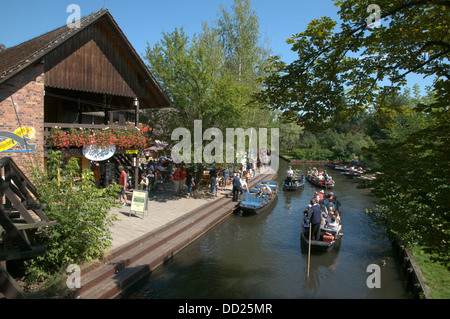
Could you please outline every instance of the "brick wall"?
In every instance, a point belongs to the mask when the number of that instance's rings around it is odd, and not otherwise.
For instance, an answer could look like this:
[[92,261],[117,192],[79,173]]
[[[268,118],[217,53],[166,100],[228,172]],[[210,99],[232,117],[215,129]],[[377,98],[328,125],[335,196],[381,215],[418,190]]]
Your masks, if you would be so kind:
[[[42,165],[44,154],[43,150],[44,134],[44,64],[36,64],[25,69],[4,83],[0,84],[0,131],[4,131],[13,133],[21,127],[31,127],[35,129],[35,137],[28,142],[30,144],[36,144],[36,151],[32,152],[18,152],[23,149],[17,144],[6,151],[1,151],[1,143],[0,146],[0,158],[5,157],[11,157],[27,175],[32,164]],[[0,138],[0,143],[4,142],[5,138]],[[16,110],[14,108],[13,101],[15,102]]]

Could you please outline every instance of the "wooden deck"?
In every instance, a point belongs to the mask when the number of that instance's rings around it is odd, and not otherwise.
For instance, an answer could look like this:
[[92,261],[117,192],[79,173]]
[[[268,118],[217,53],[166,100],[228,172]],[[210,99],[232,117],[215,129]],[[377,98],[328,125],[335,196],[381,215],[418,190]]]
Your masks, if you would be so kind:
[[[173,196],[173,188],[169,184],[166,190],[158,190],[150,196],[148,214],[136,213],[130,213],[130,207],[126,206],[112,211],[119,219],[112,230],[112,249],[102,264],[82,270],[81,288],[74,292],[77,299],[104,299],[113,298],[129,286],[148,274],[164,262],[170,259],[177,253],[227,217],[235,210],[237,203],[232,201],[231,186],[225,191],[219,191],[219,196],[204,196],[200,198],[189,198]],[[276,173],[265,171],[250,180],[250,186],[254,185],[262,180],[269,180],[276,177]]]

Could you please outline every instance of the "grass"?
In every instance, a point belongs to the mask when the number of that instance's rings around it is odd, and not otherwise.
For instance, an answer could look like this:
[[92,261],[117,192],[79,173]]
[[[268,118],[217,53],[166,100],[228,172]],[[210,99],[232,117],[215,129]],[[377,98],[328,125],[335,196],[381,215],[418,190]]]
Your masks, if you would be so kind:
[[423,274],[430,289],[430,292],[433,299],[450,299],[450,272],[442,265],[435,262],[431,260],[430,255],[425,253],[420,246],[410,247],[410,250],[415,260],[419,266]]

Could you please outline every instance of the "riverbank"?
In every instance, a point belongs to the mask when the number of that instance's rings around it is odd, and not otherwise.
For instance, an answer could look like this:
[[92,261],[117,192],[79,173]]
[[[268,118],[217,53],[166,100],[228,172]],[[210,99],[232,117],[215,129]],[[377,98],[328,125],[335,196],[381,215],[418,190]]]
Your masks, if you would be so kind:
[[[82,269],[81,287],[72,292],[75,298],[86,299],[106,299],[113,298],[135,282],[149,274],[162,264],[167,262],[183,249],[230,215],[237,208],[230,195],[231,185],[225,190],[221,190],[217,197],[203,194],[197,198],[189,198],[174,196],[172,185],[168,184],[166,189],[157,191],[150,197],[148,214],[135,214],[130,211],[130,206],[124,206],[120,209],[111,211],[119,218],[112,230],[113,248],[101,263],[97,263]],[[249,187],[263,180],[269,180],[276,177],[276,173],[268,169],[250,180]]]
[[323,165],[329,162],[330,161],[316,160],[304,160],[296,159],[288,155],[279,155],[280,158],[288,162],[292,165],[310,164]]
[[426,279],[427,284],[430,289],[430,299],[450,299],[450,272],[442,265],[432,261],[431,256],[423,251],[421,247],[416,246],[414,247],[410,247],[410,251],[421,271],[423,275]]

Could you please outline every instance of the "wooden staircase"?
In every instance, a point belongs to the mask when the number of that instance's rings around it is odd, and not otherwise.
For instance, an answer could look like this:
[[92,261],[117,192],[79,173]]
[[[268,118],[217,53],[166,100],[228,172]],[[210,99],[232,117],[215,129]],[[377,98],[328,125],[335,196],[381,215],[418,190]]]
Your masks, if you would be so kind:
[[6,269],[6,261],[19,259],[32,258],[45,253],[45,246],[33,246],[32,241],[29,237],[33,235],[33,231],[39,228],[51,226],[57,223],[49,220],[43,211],[43,207],[36,202],[37,192],[36,188],[14,162],[10,157],[0,158],[0,236],[1,240],[0,251],[0,291],[8,298],[14,299],[27,297],[20,287]]

